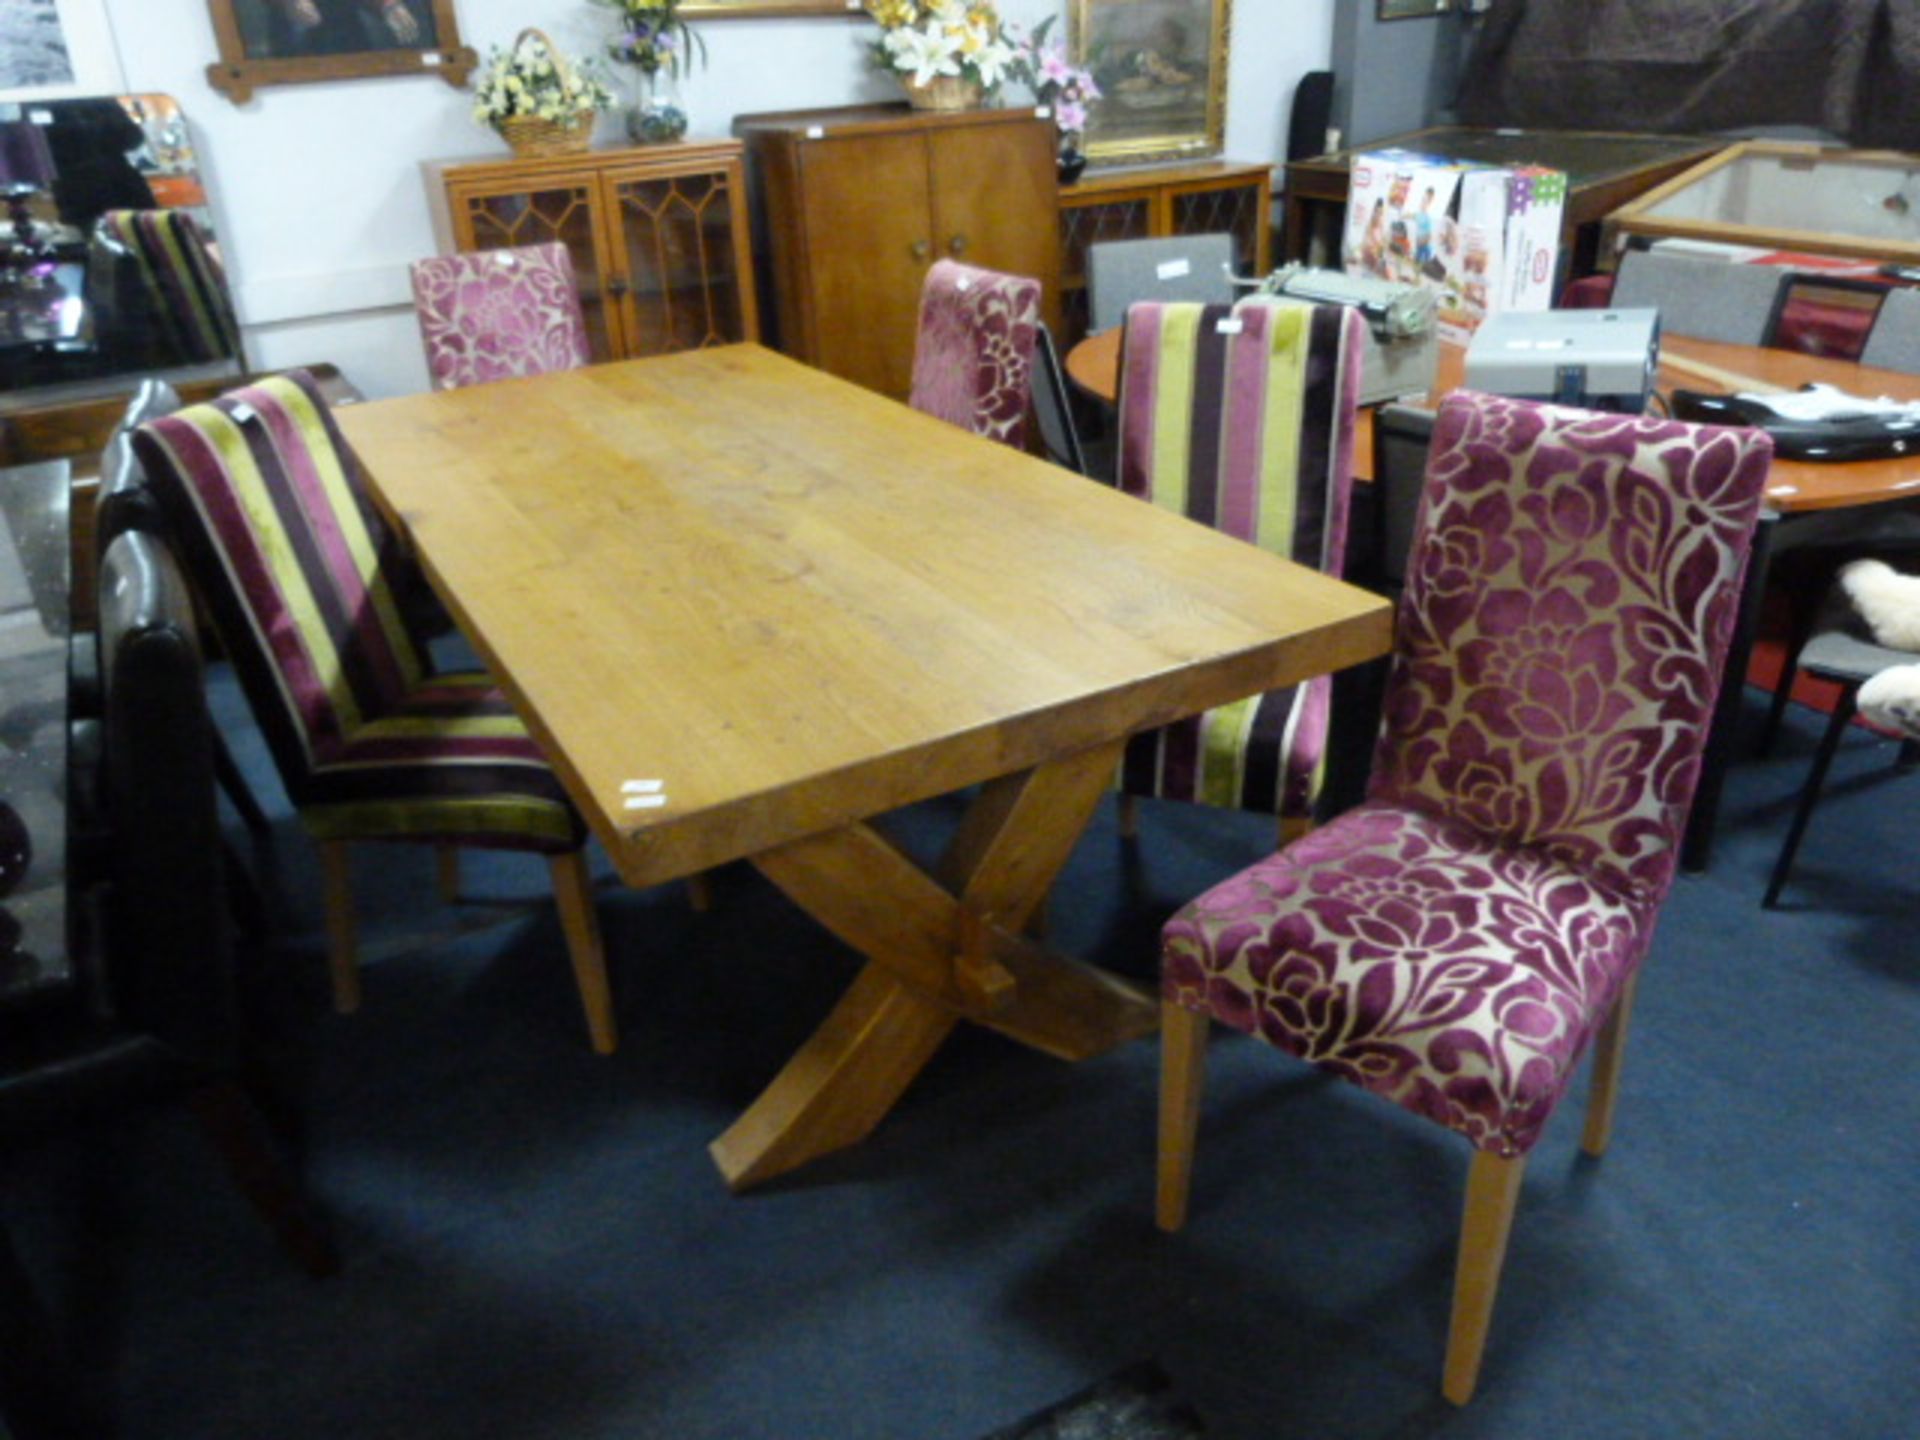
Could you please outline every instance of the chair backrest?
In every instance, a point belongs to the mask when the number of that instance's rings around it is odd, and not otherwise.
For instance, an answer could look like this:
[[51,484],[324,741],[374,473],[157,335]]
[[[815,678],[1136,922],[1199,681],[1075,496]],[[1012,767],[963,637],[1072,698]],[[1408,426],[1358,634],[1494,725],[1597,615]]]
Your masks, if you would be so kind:
[[942,259],[931,267],[923,284],[909,403],[919,410],[977,434],[1020,448],[1024,443],[1041,294],[1041,282]]
[[295,370],[147,423],[136,432],[135,448],[166,519],[169,534],[238,674],[294,804],[307,801],[311,768],[330,759],[361,724],[388,712],[404,692],[427,673],[427,663],[407,623],[394,578],[408,572],[394,535],[369,502],[359,462],[346,445],[312,376]]
[[1372,578],[1396,595],[1404,587],[1436,416],[1432,410],[1396,403],[1379,408],[1373,416],[1372,496],[1375,509],[1375,547],[1371,558]]
[[1455,818],[1503,846],[1538,846],[1626,898],[1657,904],[1670,884],[1739,605],[1741,581],[1772,454],[1764,432],[1590,412],[1460,391],[1443,402],[1435,429],[1369,791],[1370,797]]
[[1043,323],[1037,326],[1035,356],[1031,379],[1032,410],[1042,443],[1049,457],[1056,463],[1084,475],[1089,473],[1087,459],[1072,412],[1072,401],[1062,363],[1049,329]]
[[415,262],[410,269],[414,304],[433,387],[444,389],[577,368],[590,362],[589,344],[570,255],[563,243],[554,243],[436,256]]
[[1778,267],[1742,263],[1655,250],[1629,250],[1622,255],[1610,303],[1613,308],[1657,307],[1662,332],[1721,342],[1757,345],[1769,344],[1776,328],[1787,273]]
[[101,215],[96,227],[114,249],[131,258],[168,339],[183,362],[205,362],[241,355],[238,329],[220,265],[190,215],[180,210],[110,210]]
[[1357,307],[1280,304],[1237,311],[1226,305],[1141,303],[1129,310],[1120,361],[1118,480],[1121,489],[1312,568],[1336,575],[1343,569],[1352,471],[1355,400],[1365,339]]
[[158,533],[162,525],[158,504],[146,484],[145,473],[133,451],[132,436],[139,425],[181,409],[179,394],[165,381],[151,378],[143,380],[102,450],[99,483],[96,494],[93,533],[96,567],[116,537],[131,529]]
[[1902,287],[1889,290],[1880,306],[1860,357],[1861,364],[1920,374],[1920,289]]
[[1129,306],[1138,301],[1224,303],[1235,298],[1228,272],[1233,260],[1233,237],[1227,233],[1211,233],[1160,238],[1106,242],[1090,246],[1087,251],[1087,279],[1091,331],[1100,332],[1124,321]]
[[158,1038],[178,1055],[207,1065],[232,1060],[239,1028],[213,762],[213,735],[190,596],[172,555],[160,537],[132,530],[119,536],[104,553],[99,578],[99,630],[104,703],[101,722],[99,812],[105,835],[107,894],[101,947],[113,1017],[120,1026]]

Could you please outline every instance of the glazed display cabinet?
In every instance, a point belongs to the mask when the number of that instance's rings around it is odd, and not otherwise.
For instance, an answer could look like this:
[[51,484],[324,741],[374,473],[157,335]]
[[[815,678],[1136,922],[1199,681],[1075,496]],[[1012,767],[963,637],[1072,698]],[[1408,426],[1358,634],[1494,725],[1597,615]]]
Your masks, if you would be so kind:
[[446,251],[480,251],[559,241],[568,247],[575,270],[594,360],[605,361],[757,339],[759,331],[741,149],[736,141],[720,140],[610,149],[577,156],[427,162],[424,168],[438,243]]

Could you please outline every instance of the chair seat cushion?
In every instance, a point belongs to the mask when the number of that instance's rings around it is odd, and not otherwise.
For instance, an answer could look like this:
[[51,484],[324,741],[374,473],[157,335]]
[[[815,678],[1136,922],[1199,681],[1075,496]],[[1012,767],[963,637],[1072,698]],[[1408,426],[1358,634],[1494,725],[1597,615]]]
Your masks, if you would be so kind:
[[540,749],[489,676],[481,672],[456,672],[436,676],[410,687],[395,710],[356,729],[314,766],[312,802],[301,807],[301,819],[317,838],[344,840],[402,839],[561,853],[577,847],[584,839],[583,825]]
[[1198,897],[1163,930],[1163,995],[1253,1035],[1465,1135],[1475,1146],[1510,1156],[1530,1150],[1625,979],[1645,953],[1653,918],[1650,906],[1604,889],[1540,851],[1499,846],[1465,825],[1375,801],[1361,806]]

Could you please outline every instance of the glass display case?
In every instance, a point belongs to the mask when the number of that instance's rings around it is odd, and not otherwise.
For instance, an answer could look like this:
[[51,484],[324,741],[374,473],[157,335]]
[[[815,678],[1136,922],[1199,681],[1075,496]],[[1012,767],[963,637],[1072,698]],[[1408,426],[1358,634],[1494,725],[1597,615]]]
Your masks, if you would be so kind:
[[1920,263],[1920,155],[1901,152],[1851,150],[1780,142],[1744,142],[1681,173],[1614,212],[1610,221],[1616,245],[1637,237],[1682,239],[1912,264]]

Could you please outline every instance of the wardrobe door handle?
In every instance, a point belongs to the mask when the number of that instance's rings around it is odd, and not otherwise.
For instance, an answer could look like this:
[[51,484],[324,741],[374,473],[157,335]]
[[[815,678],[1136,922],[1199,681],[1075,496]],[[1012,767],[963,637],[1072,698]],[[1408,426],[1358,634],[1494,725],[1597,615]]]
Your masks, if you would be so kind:
[[950,239],[948,248],[953,255],[957,257],[965,253],[968,246],[967,237],[963,234],[955,234]]
[[924,260],[929,257],[931,250],[930,244],[926,239],[915,241],[911,248],[914,258]]

